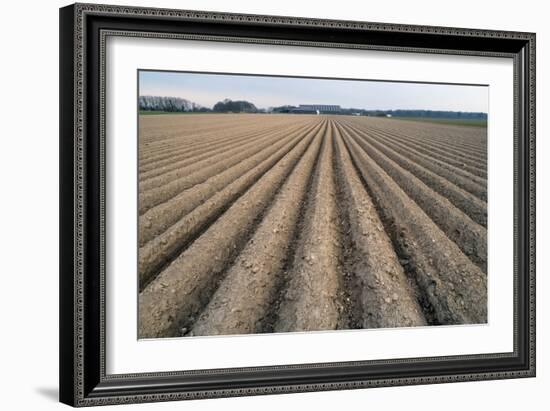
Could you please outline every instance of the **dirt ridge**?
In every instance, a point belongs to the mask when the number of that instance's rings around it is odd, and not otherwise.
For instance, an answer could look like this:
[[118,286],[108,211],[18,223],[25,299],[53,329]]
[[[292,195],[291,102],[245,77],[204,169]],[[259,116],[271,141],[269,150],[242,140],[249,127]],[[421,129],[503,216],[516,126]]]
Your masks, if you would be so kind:
[[144,211],[139,217],[139,338],[153,338],[422,326],[487,323],[486,151],[487,139],[486,130],[460,126],[352,116],[240,114],[185,115],[177,116],[140,116],[140,205]]

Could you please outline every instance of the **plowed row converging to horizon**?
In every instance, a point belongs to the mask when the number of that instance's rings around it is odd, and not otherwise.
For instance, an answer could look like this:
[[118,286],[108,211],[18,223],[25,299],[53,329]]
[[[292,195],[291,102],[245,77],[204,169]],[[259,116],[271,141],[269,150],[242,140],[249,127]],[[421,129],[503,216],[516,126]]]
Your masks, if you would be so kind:
[[246,114],[140,116],[139,190],[139,334],[141,338],[417,326],[421,325],[486,323],[487,317],[487,128],[366,117]]

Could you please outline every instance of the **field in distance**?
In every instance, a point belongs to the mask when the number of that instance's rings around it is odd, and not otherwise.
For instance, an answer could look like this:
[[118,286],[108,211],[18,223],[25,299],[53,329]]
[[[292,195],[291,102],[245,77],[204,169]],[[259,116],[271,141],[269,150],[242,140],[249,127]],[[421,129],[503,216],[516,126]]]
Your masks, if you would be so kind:
[[168,115],[140,115],[139,125],[139,338],[372,328],[485,323],[487,319],[487,128],[376,117],[276,114],[188,114],[184,116]]
[[487,127],[487,119],[471,119],[449,118],[441,118],[419,117],[391,117],[395,120],[418,121],[429,122],[433,123],[453,125],[464,126]]

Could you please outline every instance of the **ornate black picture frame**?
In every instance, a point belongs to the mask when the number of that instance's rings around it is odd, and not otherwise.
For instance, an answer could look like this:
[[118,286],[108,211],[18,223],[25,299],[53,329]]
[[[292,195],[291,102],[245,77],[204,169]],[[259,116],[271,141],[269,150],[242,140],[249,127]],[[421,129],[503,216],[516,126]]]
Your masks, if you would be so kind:
[[[528,377],[535,377],[535,34],[528,33],[297,18],[82,4],[76,4],[60,9],[60,365],[60,399],[63,403],[80,406],[345,389]],[[160,38],[212,40],[229,42],[289,45],[513,58],[514,64],[514,349],[512,353],[502,353],[393,360],[377,360],[345,362],[204,370],[175,370],[171,372],[108,375],[105,370],[105,115],[105,41],[108,36],[130,36]]]

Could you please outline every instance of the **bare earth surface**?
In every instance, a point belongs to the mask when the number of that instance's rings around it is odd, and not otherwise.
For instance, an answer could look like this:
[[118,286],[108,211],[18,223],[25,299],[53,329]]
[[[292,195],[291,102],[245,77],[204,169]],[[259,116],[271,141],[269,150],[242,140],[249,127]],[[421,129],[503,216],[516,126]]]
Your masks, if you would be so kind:
[[140,117],[139,165],[139,338],[258,333],[483,323],[487,322],[487,129],[483,128],[369,117],[247,114],[204,114],[196,115],[152,115]]

